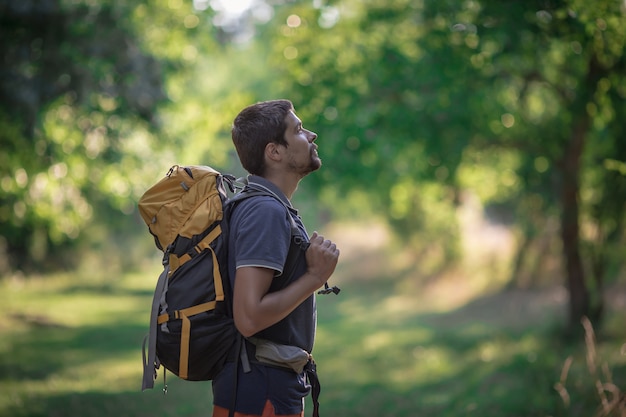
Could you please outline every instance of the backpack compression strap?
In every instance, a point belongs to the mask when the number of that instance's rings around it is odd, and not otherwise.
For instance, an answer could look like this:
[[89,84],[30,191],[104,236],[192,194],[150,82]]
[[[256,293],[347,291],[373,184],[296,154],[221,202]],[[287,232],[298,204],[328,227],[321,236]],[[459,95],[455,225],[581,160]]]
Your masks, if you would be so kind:
[[221,295],[222,297],[217,299],[222,302],[223,298],[223,290],[221,283],[221,275],[219,269],[216,256],[210,245],[222,232],[221,226],[218,224],[215,228],[187,253],[180,256],[173,254],[169,255],[168,263],[170,267],[169,275],[173,274],[178,268],[198,254],[199,254],[205,249],[210,249],[213,254],[214,268],[213,272],[215,276],[220,278],[216,283],[219,283],[219,288],[216,287],[216,294]]
[[188,367],[189,353],[190,339],[191,323],[189,318],[197,314],[212,310],[216,307],[216,301],[211,301],[205,303],[193,306],[185,309],[179,310],[169,313],[165,313],[158,316],[157,324],[162,324],[174,319],[182,319],[180,355],[179,370],[179,377],[183,379],[188,379]]

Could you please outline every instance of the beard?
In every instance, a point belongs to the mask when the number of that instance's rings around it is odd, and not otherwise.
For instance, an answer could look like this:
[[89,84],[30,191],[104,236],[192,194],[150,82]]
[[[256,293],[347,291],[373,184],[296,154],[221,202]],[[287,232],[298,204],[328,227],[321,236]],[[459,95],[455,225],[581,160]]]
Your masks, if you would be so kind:
[[300,162],[293,159],[290,160],[289,166],[291,170],[298,173],[303,177],[314,171],[318,170],[322,166],[322,162],[320,157],[319,157],[315,148],[314,147],[311,151],[309,160],[306,162]]
[[322,161],[320,157],[319,157],[316,149],[311,150],[311,159],[310,168],[311,168],[310,172],[312,172],[318,170],[322,165]]

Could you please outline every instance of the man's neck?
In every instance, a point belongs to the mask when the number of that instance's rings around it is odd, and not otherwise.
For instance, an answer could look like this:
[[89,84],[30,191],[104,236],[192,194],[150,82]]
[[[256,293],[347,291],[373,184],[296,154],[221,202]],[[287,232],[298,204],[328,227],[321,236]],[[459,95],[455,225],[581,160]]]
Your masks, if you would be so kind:
[[283,172],[268,172],[263,177],[277,186],[284,194],[287,198],[291,201],[292,196],[297,189],[301,177],[297,177],[292,174],[290,175]]

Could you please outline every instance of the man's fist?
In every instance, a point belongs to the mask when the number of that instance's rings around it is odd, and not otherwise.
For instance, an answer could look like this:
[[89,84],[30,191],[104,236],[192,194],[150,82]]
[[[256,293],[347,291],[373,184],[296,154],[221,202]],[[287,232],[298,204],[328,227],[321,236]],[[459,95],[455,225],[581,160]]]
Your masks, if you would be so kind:
[[340,252],[334,243],[315,232],[314,232],[310,238],[310,244],[306,252],[306,257],[308,269],[308,273],[315,277],[319,286],[323,286],[330,277],[334,271],[337,264]]

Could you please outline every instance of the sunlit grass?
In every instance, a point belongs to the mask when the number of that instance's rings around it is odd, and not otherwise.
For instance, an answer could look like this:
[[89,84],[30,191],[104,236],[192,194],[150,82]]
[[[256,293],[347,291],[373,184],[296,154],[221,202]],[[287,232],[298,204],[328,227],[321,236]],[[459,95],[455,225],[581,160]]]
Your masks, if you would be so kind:
[[[115,282],[107,282],[74,274],[67,274],[27,279],[9,279],[3,283],[0,298],[7,317],[0,326],[0,353],[7,359],[0,361],[1,376],[0,389],[11,394],[0,398],[0,410],[11,410],[10,414],[0,412],[0,415],[53,415],[38,406],[56,397],[66,397],[70,403],[80,402],[81,395],[97,393],[101,395],[118,395],[122,392],[138,391],[140,384],[138,373],[141,369],[141,340],[148,318],[146,303],[149,299],[149,289],[137,287],[138,277],[129,275]],[[94,413],[81,415],[103,415],[100,410],[94,408]],[[62,413],[60,408],[57,415],[71,415]],[[147,283],[151,280],[143,277]]]
[[[408,417],[421,416],[567,416],[590,415],[600,405],[586,367],[584,343],[572,344],[562,342],[555,330],[562,318],[553,304],[561,299],[547,295],[487,292],[482,296],[473,293],[464,304],[456,294],[450,303],[428,299],[434,295],[446,297],[442,289],[423,290],[412,284],[399,284],[386,277],[358,280],[341,274],[335,279],[343,291],[337,296],[318,297],[318,337],[314,353],[322,384],[321,404],[323,417],[342,417],[351,415]],[[8,279],[0,284],[0,300],[6,313],[0,324],[0,393],[0,417],[51,416],[209,416],[211,407],[210,383],[188,383],[168,374],[169,394],[163,396],[161,374],[153,391],[141,392],[141,343],[147,329],[149,307],[158,269],[149,272],[128,274],[108,280],[99,275],[67,274],[26,279]],[[596,343],[595,357],[612,370],[613,384],[624,386],[626,357],[620,353],[626,334],[616,314],[608,314],[606,337]],[[567,408],[555,387],[561,376],[564,361],[571,356],[572,363],[564,386],[572,400]],[[442,287],[452,287],[452,282],[442,282]]]

